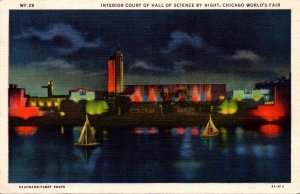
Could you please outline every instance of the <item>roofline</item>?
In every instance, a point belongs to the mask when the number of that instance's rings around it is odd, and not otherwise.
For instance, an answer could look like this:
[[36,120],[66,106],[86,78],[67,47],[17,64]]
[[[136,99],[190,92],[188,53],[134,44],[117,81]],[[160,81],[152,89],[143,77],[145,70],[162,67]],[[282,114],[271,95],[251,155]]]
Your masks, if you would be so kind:
[[182,83],[166,84],[162,84],[158,83],[160,84],[124,84],[124,86],[148,86],[161,85],[159,86],[164,85],[226,85],[226,83]]
[[83,88],[79,88],[75,89],[69,90],[69,92],[75,92],[81,90],[81,89],[84,90],[91,92],[96,92],[94,90],[90,90]]

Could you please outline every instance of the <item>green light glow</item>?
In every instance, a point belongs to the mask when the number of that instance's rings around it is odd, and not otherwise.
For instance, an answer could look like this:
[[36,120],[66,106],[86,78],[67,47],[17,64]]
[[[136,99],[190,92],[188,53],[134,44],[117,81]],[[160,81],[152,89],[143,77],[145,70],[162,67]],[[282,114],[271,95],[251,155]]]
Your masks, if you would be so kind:
[[84,93],[77,91],[79,92],[72,92],[70,97],[70,101],[71,100],[75,102],[77,102],[81,100],[91,101],[95,99],[95,94],[96,93],[87,91],[83,90],[85,91]]
[[88,92],[86,96],[86,100],[89,101],[91,101],[95,99],[95,94],[93,93]]
[[244,97],[244,93],[242,91],[238,91],[238,93],[237,91],[234,97],[234,100],[241,101]]
[[237,101],[246,100],[246,99],[251,100],[249,99],[256,101],[256,102],[260,100],[262,98],[264,98],[264,95],[268,96],[269,94],[269,90],[264,89],[260,90],[256,90],[256,89],[254,90],[235,90],[233,94],[233,99]]
[[220,109],[219,113],[227,115],[228,114],[235,114],[237,112],[238,108],[237,103],[233,100],[227,101],[229,100],[225,100],[219,107]]
[[75,94],[71,94],[70,99],[71,100],[75,102],[78,102],[80,100],[80,96]]
[[98,100],[94,101],[88,101],[86,105],[86,112],[91,115],[99,115],[103,113],[108,111],[108,106],[106,102],[106,101],[101,100]]
[[259,101],[263,96],[261,92],[262,91],[253,91],[252,94],[252,99],[255,101]]

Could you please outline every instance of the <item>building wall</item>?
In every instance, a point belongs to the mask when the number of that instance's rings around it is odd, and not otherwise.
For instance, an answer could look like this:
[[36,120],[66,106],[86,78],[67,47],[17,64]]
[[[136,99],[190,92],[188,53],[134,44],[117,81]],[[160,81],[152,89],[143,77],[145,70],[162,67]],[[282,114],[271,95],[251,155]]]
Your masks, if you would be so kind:
[[30,107],[26,106],[26,103],[28,99],[25,96],[25,89],[23,88],[17,88],[16,86],[12,88],[9,88],[9,116],[12,117],[19,117],[25,119],[27,119],[31,117],[40,116],[40,114],[37,108],[33,107]]
[[271,95],[271,91],[268,89],[252,89],[254,90],[246,89],[235,89],[237,90],[233,90],[233,97],[231,97],[235,100],[241,101],[242,100],[251,100],[258,101],[262,99],[266,101],[268,101],[272,99]]
[[9,91],[9,107],[12,109],[20,107],[25,106],[25,101],[26,103],[27,98],[25,98],[25,89],[23,88],[10,88]]
[[70,95],[69,99],[73,101],[77,102],[81,100],[86,100],[88,101],[95,100],[95,91],[90,91],[83,88],[79,88],[79,89],[69,91]]
[[115,93],[116,91],[115,72],[115,60],[113,59],[109,59],[108,62],[108,66],[107,71],[108,75],[107,80],[107,87],[108,93]]
[[215,102],[216,101],[220,100],[224,100],[226,96],[226,85],[224,84],[211,84],[211,92],[212,96],[211,97],[211,101]]
[[61,103],[62,101],[67,99],[68,98],[58,97],[30,97],[28,100],[27,105],[33,107],[37,107],[41,109],[49,109],[60,110]]
[[115,81],[116,87],[116,93],[122,93],[123,91],[123,55],[122,53],[118,48],[115,53],[115,54],[116,74],[115,80],[117,81]]
[[207,102],[218,101],[221,96],[225,96],[226,87],[225,84],[170,84],[166,85],[124,85],[124,92],[130,96],[132,102],[151,102],[174,101],[185,101],[200,102],[202,101]]

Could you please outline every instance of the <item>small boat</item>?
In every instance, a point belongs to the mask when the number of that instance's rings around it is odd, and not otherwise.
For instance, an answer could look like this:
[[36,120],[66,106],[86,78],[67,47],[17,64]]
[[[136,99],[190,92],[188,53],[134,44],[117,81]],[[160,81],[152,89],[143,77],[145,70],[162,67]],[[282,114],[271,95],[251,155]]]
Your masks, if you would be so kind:
[[100,145],[100,143],[96,141],[96,140],[93,134],[92,133],[91,127],[88,118],[87,114],[86,116],[86,120],[84,125],[81,131],[81,133],[78,142],[75,143],[76,148],[77,147],[86,148],[93,148]]
[[204,138],[217,136],[219,133],[219,131],[214,124],[212,120],[211,115],[209,116],[209,120],[207,124],[203,133],[204,134],[202,134],[199,136]]

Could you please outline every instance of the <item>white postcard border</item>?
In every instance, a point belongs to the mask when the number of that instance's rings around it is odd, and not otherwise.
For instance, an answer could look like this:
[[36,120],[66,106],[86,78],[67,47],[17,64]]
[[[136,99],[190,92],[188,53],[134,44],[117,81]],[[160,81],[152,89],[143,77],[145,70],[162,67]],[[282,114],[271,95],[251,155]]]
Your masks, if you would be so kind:
[[[0,162],[1,166],[0,171],[0,193],[11,193],[100,193],[299,193],[300,191],[300,125],[300,115],[299,113],[300,107],[299,99],[300,89],[300,61],[300,0],[265,0],[242,0],[238,1],[220,0],[187,0],[183,1],[177,0],[150,0],[146,1],[130,0],[123,1],[111,0],[62,0],[58,1],[48,0],[0,0],[0,82],[0,91],[5,95],[1,95],[0,118]],[[255,3],[281,3],[279,8],[250,8],[231,7],[213,8],[182,7],[178,8],[170,7],[158,8],[162,10],[169,9],[189,9],[205,10],[210,9],[216,10],[221,9],[227,9],[231,10],[236,9],[258,10],[267,9],[291,9],[291,40],[291,49],[292,105],[292,131],[291,136],[292,152],[291,163],[292,161],[291,183],[282,183],[285,188],[271,188],[271,183],[264,184],[264,183],[189,183],[185,184],[181,183],[159,184],[109,184],[105,183],[85,184],[72,183],[20,184],[15,184],[8,183],[8,95],[8,70],[9,43],[8,39],[9,35],[9,10],[30,10],[57,9],[64,10],[69,9],[76,10],[87,9],[96,10],[107,9],[100,6],[100,3],[141,3],[142,7],[135,8],[131,7],[115,8],[107,8],[112,10],[119,9],[128,9],[133,10],[140,9],[158,9],[156,8],[146,7],[146,4],[155,3],[244,3],[248,2]],[[45,188],[37,189],[25,189],[19,187],[27,185],[35,186],[56,185],[65,185],[64,189],[49,189]],[[32,8],[20,8],[20,3],[32,3],[36,6]]]

